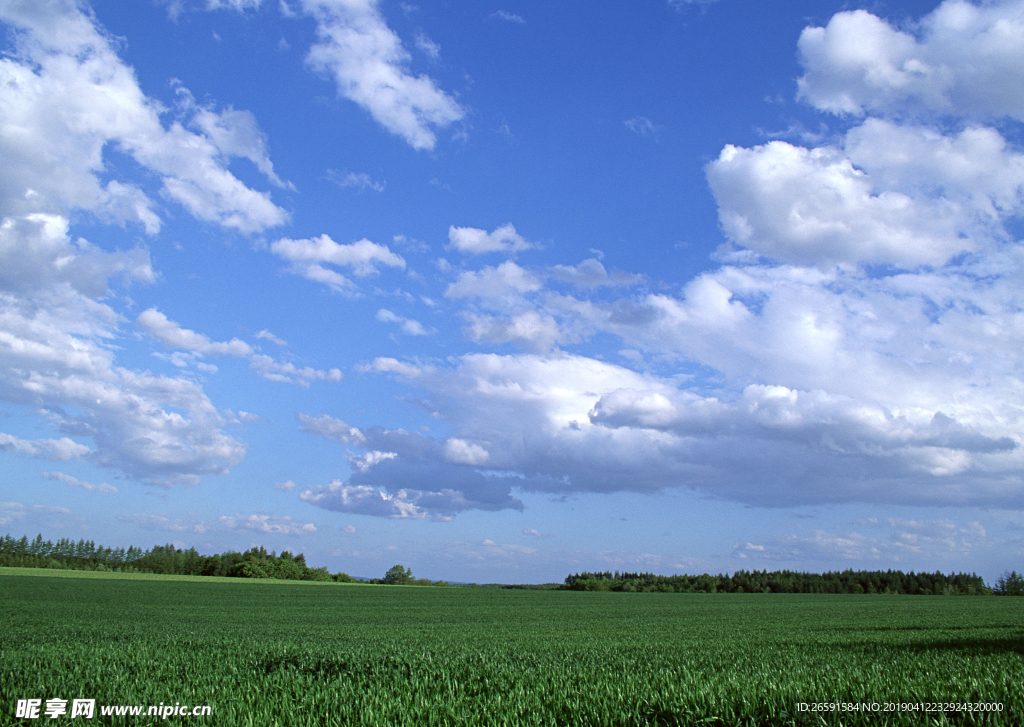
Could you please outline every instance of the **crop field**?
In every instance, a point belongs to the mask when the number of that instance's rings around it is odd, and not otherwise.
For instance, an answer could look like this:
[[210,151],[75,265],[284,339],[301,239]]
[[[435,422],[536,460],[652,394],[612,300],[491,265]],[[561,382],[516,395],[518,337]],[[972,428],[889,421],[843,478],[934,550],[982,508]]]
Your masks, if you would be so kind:
[[[743,725],[1024,724],[1024,599],[989,597],[858,596],[742,594],[635,594],[261,582],[203,578],[185,579],[115,577],[0,568],[0,725],[164,724],[269,727],[313,725]],[[96,699],[96,717],[17,718],[17,700]],[[102,716],[99,705],[162,705],[210,705],[212,716]],[[1002,704],[1002,712],[884,711],[887,705]],[[879,711],[811,711],[816,703],[876,704]]]

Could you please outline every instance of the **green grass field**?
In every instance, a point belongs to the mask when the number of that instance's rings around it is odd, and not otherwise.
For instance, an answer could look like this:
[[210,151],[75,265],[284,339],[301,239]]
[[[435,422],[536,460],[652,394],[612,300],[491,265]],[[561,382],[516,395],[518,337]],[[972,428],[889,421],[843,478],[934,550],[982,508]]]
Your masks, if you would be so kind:
[[[0,633],[0,725],[157,724],[154,717],[101,717],[100,705],[211,704],[212,717],[171,717],[166,724],[247,725],[597,725],[1024,724],[1024,599],[983,597],[632,594],[344,585],[98,574],[0,569],[0,605],[4,627]],[[887,703],[1001,702],[1003,712],[813,713],[797,706],[824,702]],[[16,719],[17,699],[96,698],[96,718]]]

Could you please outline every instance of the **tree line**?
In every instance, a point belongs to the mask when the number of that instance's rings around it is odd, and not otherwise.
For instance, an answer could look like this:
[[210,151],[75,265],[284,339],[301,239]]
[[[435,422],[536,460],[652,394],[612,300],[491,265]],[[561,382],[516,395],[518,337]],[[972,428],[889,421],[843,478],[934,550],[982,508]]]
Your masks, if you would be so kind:
[[922,595],[1024,595],[1024,578],[1013,572],[1000,577],[992,589],[977,574],[907,573],[900,571],[857,571],[827,572],[822,574],[787,571],[752,571],[740,570],[731,575],[680,575],[664,576],[651,573],[609,572],[584,572],[567,576],[561,589],[584,591],[722,593],[895,594]]
[[[171,544],[154,546],[147,550],[132,546],[126,548],[109,548],[84,539],[76,541],[64,538],[55,541],[43,540],[41,533],[32,541],[23,535],[19,540],[7,534],[0,541],[0,566],[201,576],[216,576],[314,581],[357,582],[362,581],[343,572],[331,574],[326,567],[314,568],[307,566],[304,554],[267,552],[264,547],[254,547],[244,552],[231,551],[210,555],[200,554],[195,548],[181,549]],[[382,577],[362,582],[390,585],[449,585],[445,582],[414,578],[411,569],[396,564]]]
[[0,539],[0,566],[205,576],[221,576],[251,578],[276,578],[294,580],[350,582],[357,580],[344,573],[330,574],[326,568],[309,568],[304,555],[283,551],[279,554],[255,547],[243,552],[232,551],[211,555],[203,555],[194,548],[180,549],[171,544],[154,546],[147,550],[133,546],[126,548],[109,548],[84,539],[76,541],[64,538],[55,541],[43,540],[41,534],[31,541],[25,536],[17,540],[9,534]]

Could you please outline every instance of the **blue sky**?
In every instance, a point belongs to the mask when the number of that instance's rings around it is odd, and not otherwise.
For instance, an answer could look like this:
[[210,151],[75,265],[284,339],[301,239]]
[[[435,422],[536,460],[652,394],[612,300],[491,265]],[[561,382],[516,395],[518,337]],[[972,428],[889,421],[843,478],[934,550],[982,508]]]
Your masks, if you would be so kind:
[[0,0],[4,48],[0,74],[0,530],[122,545],[172,542],[210,552],[259,546],[305,552],[310,563],[369,577],[403,562],[419,576],[481,582],[554,582],[577,570],[732,571],[740,568],[969,570],[992,580],[1024,556],[1024,383],[1021,378],[1024,169],[1024,2],[667,2],[430,4],[364,0],[178,0],[134,3]]

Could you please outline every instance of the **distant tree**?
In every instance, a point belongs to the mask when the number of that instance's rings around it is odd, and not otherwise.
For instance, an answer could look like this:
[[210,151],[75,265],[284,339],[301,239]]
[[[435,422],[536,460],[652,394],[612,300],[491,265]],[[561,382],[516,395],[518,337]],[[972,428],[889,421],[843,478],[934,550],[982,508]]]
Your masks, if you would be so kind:
[[413,575],[411,570],[397,563],[387,571],[382,581],[384,584],[397,585],[405,585],[409,584],[414,580]]
[[998,595],[1003,595],[1024,596],[1024,575],[1018,575],[1015,570],[1011,572],[1002,574],[997,580],[993,589],[993,592]]

